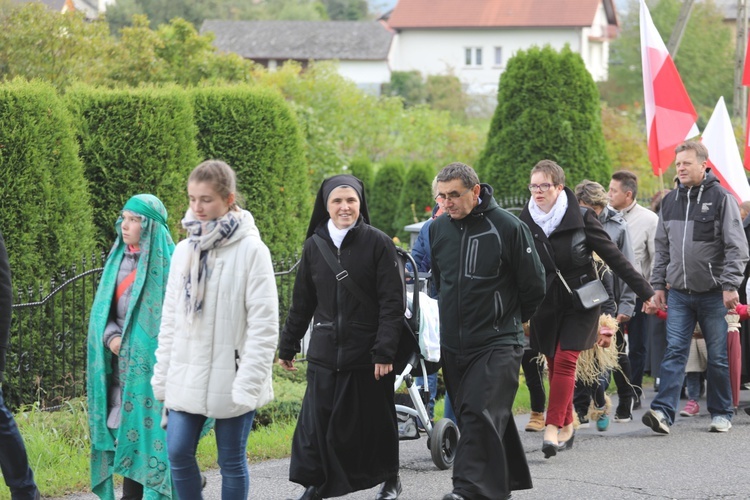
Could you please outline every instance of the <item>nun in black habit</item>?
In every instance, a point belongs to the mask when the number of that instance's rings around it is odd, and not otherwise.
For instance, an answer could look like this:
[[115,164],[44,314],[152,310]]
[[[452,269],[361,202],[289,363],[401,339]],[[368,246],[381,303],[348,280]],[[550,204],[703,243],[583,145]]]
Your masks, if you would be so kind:
[[[402,490],[399,478],[398,435],[394,402],[395,375],[393,368],[404,312],[403,288],[394,244],[387,235],[370,225],[364,186],[360,180],[350,175],[338,175],[323,181],[316,199],[294,287],[292,305],[280,338],[279,362],[286,370],[295,370],[294,359],[312,318],[313,323],[307,355],[307,387],[293,439],[289,479],[307,488],[300,499],[316,499],[342,496],[354,491],[368,489],[382,483],[377,499],[396,499]],[[318,237],[348,274],[346,278],[356,284],[366,296],[358,298],[340,281],[325,259],[314,236]]]

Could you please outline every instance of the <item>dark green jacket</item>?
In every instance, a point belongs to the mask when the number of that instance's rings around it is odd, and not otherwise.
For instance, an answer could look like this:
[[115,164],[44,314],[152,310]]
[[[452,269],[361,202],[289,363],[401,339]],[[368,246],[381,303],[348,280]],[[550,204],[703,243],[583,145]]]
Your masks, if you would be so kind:
[[447,214],[436,218],[430,228],[433,277],[439,293],[441,346],[450,352],[468,352],[500,345],[524,345],[522,323],[529,320],[545,296],[545,274],[527,225],[498,205],[492,196],[492,187],[481,183],[480,204],[464,219],[453,219]]

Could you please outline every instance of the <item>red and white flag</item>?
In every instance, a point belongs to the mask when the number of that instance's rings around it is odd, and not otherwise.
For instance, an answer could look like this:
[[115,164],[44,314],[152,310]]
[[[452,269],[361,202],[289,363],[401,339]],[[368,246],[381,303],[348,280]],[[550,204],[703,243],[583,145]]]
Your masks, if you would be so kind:
[[732,123],[722,96],[719,100],[709,121],[706,126],[701,139],[703,143],[708,149],[709,157],[708,163],[711,170],[717,177],[723,186],[733,194],[739,203],[750,200],[750,189],[734,134]]
[[671,57],[653,22],[644,0],[640,0],[640,30],[642,63],[649,159],[656,176],[664,173],[674,160],[675,155],[674,150],[677,145],[687,139],[698,135],[699,131],[696,124],[697,114]]
[[[745,169],[750,170],[750,106],[748,106],[747,113],[747,117],[745,135],[745,146],[744,165]],[[743,86],[750,86],[750,65],[748,59],[748,54],[750,54],[750,37],[748,37],[748,46],[745,55],[745,61],[742,82]]]

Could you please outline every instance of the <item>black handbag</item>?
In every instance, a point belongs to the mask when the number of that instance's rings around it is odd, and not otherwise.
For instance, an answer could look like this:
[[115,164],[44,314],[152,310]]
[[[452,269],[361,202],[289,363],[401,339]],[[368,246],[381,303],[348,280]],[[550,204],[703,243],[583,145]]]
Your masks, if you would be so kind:
[[572,296],[574,308],[580,310],[589,310],[604,303],[609,297],[605,287],[600,279],[596,279],[588,282],[581,286],[571,291],[561,274],[559,274],[560,278]]

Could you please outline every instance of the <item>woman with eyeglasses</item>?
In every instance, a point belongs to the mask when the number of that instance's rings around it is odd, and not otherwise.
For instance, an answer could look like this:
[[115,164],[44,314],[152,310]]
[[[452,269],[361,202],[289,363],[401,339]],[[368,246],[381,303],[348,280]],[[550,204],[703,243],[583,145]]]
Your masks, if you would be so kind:
[[545,355],[548,363],[550,384],[549,399],[542,450],[546,459],[554,456],[560,451],[571,449],[574,441],[573,412],[573,398],[576,364],[580,352],[590,348],[598,342],[603,345],[609,342],[608,338],[598,338],[600,306],[585,310],[574,309],[572,296],[561,279],[573,290],[597,278],[591,252],[596,252],[621,280],[626,282],[646,305],[654,294],[652,287],[621,253],[605,231],[593,210],[580,207],[573,191],[565,186],[565,172],[552,160],[542,160],[532,168],[529,189],[532,196],[519,217],[530,227],[537,251],[545,267],[547,286],[546,297],[530,321],[530,337],[531,347]]

